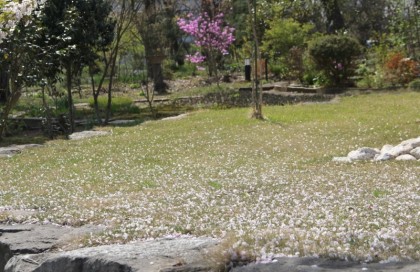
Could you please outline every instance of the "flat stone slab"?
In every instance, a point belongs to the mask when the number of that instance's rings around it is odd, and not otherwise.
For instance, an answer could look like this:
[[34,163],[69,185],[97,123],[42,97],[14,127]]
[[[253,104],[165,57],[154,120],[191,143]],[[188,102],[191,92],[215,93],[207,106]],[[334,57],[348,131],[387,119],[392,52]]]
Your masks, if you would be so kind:
[[378,271],[385,272],[391,272],[395,271],[400,272],[415,272],[420,271],[420,263],[409,262],[405,263],[401,262],[375,263],[365,263],[326,259],[310,257],[296,258],[289,258],[285,257],[283,258],[276,258],[273,263],[263,264],[253,264],[241,267],[237,267],[232,270],[232,272],[301,272],[331,272],[335,271],[342,272]]
[[109,124],[112,125],[127,125],[134,124],[138,121],[134,120],[113,120],[115,121],[110,121]]
[[76,238],[81,237],[85,235],[103,230],[104,229],[96,226],[87,225],[80,228],[61,227],[52,225],[22,225],[0,225],[0,271],[3,271],[3,267],[6,265],[7,261],[15,255],[26,254],[36,254],[44,252],[56,247],[60,247],[69,243]]
[[206,257],[209,251],[218,244],[217,240],[211,238],[195,237],[182,237],[184,238],[162,239],[144,241],[123,245],[109,245],[86,248],[70,251],[55,253],[47,253],[31,255],[19,255],[12,258],[7,264],[5,268],[5,272],[46,272],[61,271],[84,272],[116,271],[149,272],[155,272],[160,271],[165,272],[212,271],[212,264]]
[[185,114],[182,114],[174,116],[168,117],[161,119],[161,121],[165,121],[176,120],[182,119],[188,116],[188,113],[183,113]]
[[51,225],[0,225],[0,272],[54,272],[58,271],[87,272],[139,271],[146,272],[160,271],[165,272],[210,271],[216,266],[209,261],[208,253],[213,252],[220,242],[216,238],[183,236],[140,241],[122,245],[108,245],[63,251],[72,247],[66,246],[76,239],[89,234],[106,230],[102,227],[88,225],[78,228],[74,228]]
[[21,224],[17,225],[0,225],[0,245],[7,245],[11,252],[20,254],[23,253],[40,253],[65,243],[77,237],[104,230],[104,228],[92,225],[88,225],[78,228],[65,227],[52,225],[30,225]]
[[76,132],[70,135],[69,134],[69,139],[72,140],[77,140],[89,138],[101,136],[109,135],[112,133],[109,131],[84,131],[80,132]]
[[22,152],[22,150],[29,148],[33,148],[42,147],[42,145],[36,144],[25,144],[23,145],[14,145],[6,147],[0,147],[0,157],[11,157]]
[[[159,103],[160,102],[167,102],[171,100],[168,98],[156,98],[152,100],[154,101],[153,102]],[[134,103],[148,103],[148,100],[146,99],[141,99],[134,101]]]
[[11,157],[17,154],[21,153],[21,149],[14,147],[4,147],[0,148],[0,157]]
[[76,109],[91,109],[90,103],[75,103],[74,106]]

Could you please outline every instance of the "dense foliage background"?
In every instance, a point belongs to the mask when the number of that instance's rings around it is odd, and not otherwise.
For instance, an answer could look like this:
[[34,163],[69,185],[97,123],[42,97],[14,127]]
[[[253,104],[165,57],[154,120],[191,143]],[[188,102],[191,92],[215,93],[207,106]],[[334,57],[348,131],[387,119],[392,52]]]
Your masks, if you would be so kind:
[[[114,85],[118,83],[140,86],[152,82],[152,90],[158,94],[167,94],[168,86],[165,81],[195,75],[203,69],[216,82],[235,73],[242,74],[245,59],[267,59],[271,80],[290,80],[305,85],[343,87],[353,86],[368,87],[416,86],[414,82],[419,74],[420,22],[419,17],[420,5],[418,0],[317,0],[309,1],[283,0],[223,0],[217,1],[201,0],[79,0],[75,1],[37,0],[14,1],[1,0],[0,5],[0,103],[2,114],[0,120],[0,137],[4,135],[7,124],[6,120],[24,92],[41,92],[46,109],[49,101],[65,96],[70,123],[70,131],[74,130],[73,92],[83,86],[91,90],[97,123],[108,123],[111,116]],[[98,98],[103,93],[107,95],[106,111],[99,111]],[[200,29],[211,29],[212,35],[199,37]],[[191,24],[189,29],[180,23],[186,20]],[[256,42],[260,46],[258,51],[253,50]],[[45,110],[54,116],[58,113]],[[149,88],[143,94],[150,94]]]

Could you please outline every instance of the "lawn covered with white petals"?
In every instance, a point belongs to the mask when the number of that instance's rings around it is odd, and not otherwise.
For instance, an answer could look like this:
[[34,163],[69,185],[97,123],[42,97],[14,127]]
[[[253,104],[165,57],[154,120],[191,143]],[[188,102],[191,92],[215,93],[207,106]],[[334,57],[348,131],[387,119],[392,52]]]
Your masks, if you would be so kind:
[[404,140],[420,136],[420,93],[400,92],[342,97],[338,103],[284,106],[263,108],[266,121],[250,120],[250,109],[206,110],[191,113],[185,119],[147,122],[133,127],[108,127],[112,135],[76,141],[55,140],[47,143],[44,148],[26,150],[20,155],[7,159],[0,159],[0,221],[13,221],[12,210],[30,210],[34,212],[20,221],[35,223],[53,223],[77,226],[84,224],[95,224],[107,226],[107,232],[83,238],[84,245],[123,242],[139,239],[184,234],[212,236],[229,240],[228,248],[233,259],[235,254],[267,260],[274,256],[295,255],[314,255],[365,260],[386,260],[393,257],[420,259],[420,195],[420,162],[382,162],[332,163],[333,156],[345,156],[349,151],[365,146],[381,148],[384,144],[396,144]]

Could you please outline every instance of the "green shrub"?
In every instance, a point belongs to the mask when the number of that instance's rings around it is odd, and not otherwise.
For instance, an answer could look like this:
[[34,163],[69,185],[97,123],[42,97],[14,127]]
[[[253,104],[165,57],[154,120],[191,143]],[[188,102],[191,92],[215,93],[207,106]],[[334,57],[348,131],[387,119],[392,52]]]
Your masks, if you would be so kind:
[[329,35],[327,36],[321,36],[313,39],[309,44],[308,51],[317,68],[323,71],[333,85],[337,86],[345,84],[348,79],[353,75],[355,70],[354,59],[361,54],[362,48],[357,40],[349,36],[343,35]]
[[357,86],[360,87],[369,88],[373,87],[375,79],[374,78],[375,74],[375,70],[372,67],[372,65],[369,65],[368,60],[364,59],[359,63],[355,72],[357,76],[358,81],[357,82]]
[[274,64],[270,64],[270,72],[275,76],[279,78],[280,78],[285,75],[288,74],[288,67],[285,65],[281,63],[272,63]]
[[292,48],[303,48],[306,40],[314,26],[310,24],[302,24],[293,19],[284,19],[280,17],[276,17],[271,20],[267,21],[270,27],[266,31],[264,37],[262,41],[263,43],[261,47],[262,51],[267,52],[270,56],[271,60],[280,53],[283,55],[288,53]]
[[303,83],[306,85],[311,85],[319,87],[322,86],[326,86],[331,85],[328,77],[322,72],[307,71],[303,76]]
[[[187,62],[183,65],[177,66],[175,70],[174,68],[174,78],[183,78],[192,76],[197,74],[198,73],[196,65],[189,62]],[[205,74],[204,72],[203,74]]]
[[304,54],[303,59],[304,70],[302,78],[302,83],[305,85],[322,86],[326,86],[331,85],[329,81],[329,78],[325,75],[324,71],[317,69],[316,66],[313,61],[310,57],[306,51],[306,54]]
[[129,85],[130,89],[137,89],[141,88],[141,84],[139,83],[133,83]]
[[420,92],[420,79],[418,79],[420,78],[416,79],[410,82],[409,85],[409,89],[413,91]]
[[68,97],[66,96],[61,96],[54,99],[53,100],[53,104],[56,108],[56,110],[67,110],[69,107]]
[[[139,108],[134,105],[132,99],[127,97],[113,97],[112,100],[111,107],[111,111],[114,113],[139,113]],[[107,106],[107,97],[103,96],[102,96],[98,98],[98,105],[100,110],[105,110]],[[93,98],[89,98],[89,103],[91,107],[94,107],[94,102]]]

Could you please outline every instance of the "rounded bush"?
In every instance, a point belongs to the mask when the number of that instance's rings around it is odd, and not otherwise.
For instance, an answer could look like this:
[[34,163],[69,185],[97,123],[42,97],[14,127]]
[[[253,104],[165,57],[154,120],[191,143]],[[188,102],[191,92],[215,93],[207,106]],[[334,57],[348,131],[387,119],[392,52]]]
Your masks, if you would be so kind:
[[325,75],[329,78],[330,82],[336,86],[345,84],[349,77],[354,75],[355,68],[354,59],[362,53],[362,48],[356,39],[346,35],[329,35],[325,36],[321,36],[314,39],[309,43],[308,51],[317,68],[323,71]]
[[409,85],[409,89],[413,91],[420,92],[420,78],[416,79],[410,82]]

